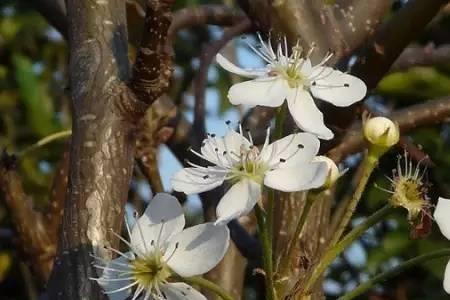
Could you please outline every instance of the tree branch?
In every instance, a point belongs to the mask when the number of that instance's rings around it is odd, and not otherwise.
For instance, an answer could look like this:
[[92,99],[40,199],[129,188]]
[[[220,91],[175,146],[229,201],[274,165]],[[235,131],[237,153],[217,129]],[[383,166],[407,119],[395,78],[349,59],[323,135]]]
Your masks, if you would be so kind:
[[420,66],[432,66],[450,62],[450,45],[446,45],[440,46],[436,48],[432,43],[424,47],[414,46],[405,49],[392,66],[390,72],[402,71],[411,67]]
[[[392,120],[398,123],[398,124],[403,135],[416,128],[423,126],[437,124],[445,120],[450,117],[450,97],[444,97],[434,100],[429,100],[425,102],[395,111],[389,116]],[[360,151],[364,146],[364,141],[361,130],[361,122],[353,126],[347,133],[340,144],[329,151],[328,156],[336,162],[342,161],[346,156]]]
[[58,31],[60,32],[63,37],[67,40],[68,38],[68,25],[66,13],[66,8],[64,0],[22,0],[23,2],[28,3],[34,7],[48,22],[52,26]]
[[172,58],[169,47],[167,47],[167,34],[171,21],[172,15],[170,10],[173,0],[148,0],[142,40],[137,55],[133,70],[132,78],[128,85],[140,101],[150,105],[161,96],[164,91],[168,88],[169,80],[172,74]]
[[174,12],[173,20],[169,30],[168,39],[170,45],[174,40],[177,33],[181,30],[188,27],[194,27],[192,26],[207,24],[225,26],[231,26],[241,22],[247,18],[241,13],[224,5],[202,5],[200,6],[184,8]]
[[200,64],[197,77],[195,81],[195,92],[194,120],[192,128],[197,135],[204,137],[206,132],[205,131],[205,96],[208,80],[208,70],[216,55],[227,43],[235,37],[247,31],[251,28],[251,23],[249,19],[243,19],[242,21],[230,28],[224,31],[222,37],[218,40],[205,47],[200,58]]
[[125,3],[121,0],[98,1],[86,0],[67,0],[68,9],[70,56],[70,80],[73,116],[71,153],[68,196],[65,206],[58,254],[49,284],[49,295],[52,300],[62,299],[73,300],[85,299],[87,294],[91,300],[106,299],[97,283],[89,279],[98,275],[91,263],[91,253],[107,259],[111,258],[111,253],[105,250],[104,246],[116,246],[117,242],[113,239],[110,229],[119,233],[133,165],[134,143],[132,137],[132,126],[124,117],[121,108],[128,95],[122,82],[128,78],[127,34],[126,30]]
[[19,252],[29,264],[41,284],[45,284],[50,274],[54,255],[56,252],[56,244],[52,242],[47,233],[45,221],[42,214],[33,209],[31,200],[26,194],[23,188],[21,180],[15,169],[16,162],[14,157],[8,155],[4,152],[1,156],[0,161],[0,188],[4,196],[14,228],[17,232],[17,236],[19,244]]

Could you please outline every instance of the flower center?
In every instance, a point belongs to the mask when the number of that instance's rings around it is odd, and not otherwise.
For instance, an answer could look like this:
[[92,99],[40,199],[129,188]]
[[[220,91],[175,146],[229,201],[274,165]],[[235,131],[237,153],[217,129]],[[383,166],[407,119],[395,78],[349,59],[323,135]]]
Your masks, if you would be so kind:
[[394,206],[401,206],[408,210],[409,215],[408,216],[409,220],[415,219],[423,209],[426,204],[423,193],[423,185],[421,181],[417,179],[409,177],[399,177],[395,180],[394,185],[393,194],[391,200]]
[[165,283],[171,274],[171,270],[165,262],[160,252],[156,251],[146,257],[142,258],[138,258],[130,262],[132,275],[139,284],[140,286],[144,286],[150,289],[157,288],[161,283]]
[[245,178],[250,179],[258,183],[262,183],[263,181],[264,175],[268,168],[268,166],[259,159],[259,151],[257,147],[253,147],[248,150],[241,149],[240,163],[236,164],[231,170],[232,177],[232,181],[238,181]]

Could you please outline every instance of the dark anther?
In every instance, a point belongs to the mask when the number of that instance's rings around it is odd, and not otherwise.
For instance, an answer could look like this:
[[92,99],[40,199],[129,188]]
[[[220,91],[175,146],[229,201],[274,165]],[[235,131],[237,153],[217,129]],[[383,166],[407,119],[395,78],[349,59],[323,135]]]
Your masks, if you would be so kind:
[[176,242],[175,247],[175,249],[178,249],[179,245],[179,242]]
[[250,132],[250,129],[248,128],[245,129],[246,132]]
[[167,299],[167,296],[166,295],[162,290],[161,293],[164,299]]
[[216,134],[211,134],[212,139],[213,138],[216,137]]
[[227,153],[227,151],[223,151],[223,155],[226,155]]
[[209,177],[209,175],[205,175],[204,174],[203,179],[208,179]]
[[244,167],[241,166],[239,169],[240,171],[244,171]]
[[181,291],[181,293],[183,296],[187,296],[187,293],[183,291]]
[[344,87],[349,87],[349,85],[350,84],[346,83],[345,82]]
[[154,244],[154,240],[151,240],[150,245],[153,246]]
[[280,158],[280,162],[284,163],[285,161],[286,163],[286,159]]
[[227,124],[225,125],[230,125],[231,123],[230,119],[229,121],[228,119],[225,123]]
[[301,149],[305,148],[304,147],[304,145],[300,144],[298,144],[298,148]]
[[218,152],[219,149],[217,148],[213,149],[216,151],[214,152]]
[[316,86],[316,82],[314,80],[312,83],[312,86]]

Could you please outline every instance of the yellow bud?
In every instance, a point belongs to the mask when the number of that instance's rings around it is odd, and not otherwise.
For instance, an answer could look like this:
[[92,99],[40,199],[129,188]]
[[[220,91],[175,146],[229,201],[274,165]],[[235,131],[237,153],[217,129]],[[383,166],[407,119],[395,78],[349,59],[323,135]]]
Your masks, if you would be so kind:
[[365,137],[367,141],[376,146],[387,149],[398,143],[400,137],[400,133],[398,125],[393,122],[389,119],[384,117],[376,117],[368,119],[364,122],[363,131]]
[[328,170],[328,175],[324,184],[322,187],[323,188],[327,189],[334,185],[334,184],[340,176],[339,168],[338,167],[333,160],[325,156],[318,156],[314,158],[314,161],[324,162],[327,164]]

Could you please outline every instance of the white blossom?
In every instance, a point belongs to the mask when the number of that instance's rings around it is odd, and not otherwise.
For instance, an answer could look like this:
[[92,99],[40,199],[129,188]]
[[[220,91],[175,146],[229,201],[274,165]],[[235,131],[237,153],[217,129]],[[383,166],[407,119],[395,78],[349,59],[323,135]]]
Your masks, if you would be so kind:
[[203,166],[189,162],[190,167],[184,168],[173,176],[172,183],[174,190],[183,192],[187,194],[199,193],[214,189],[227,181],[232,185],[221,199],[216,209],[217,219],[216,224],[225,223],[233,219],[250,212],[261,196],[262,185],[281,191],[288,192],[307,190],[322,186],[328,174],[327,164],[323,162],[313,161],[319,149],[319,141],[316,136],[309,133],[303,133],[291,134],[269,145],[269,138],[270,128],[268,128],[265,141],[261,150],[254,146],[252,138],[249,132],[249,139],[245,138],[241,128],[239,133],[231,129],[223,138],[210,135],[203,141],[200,152],[190,149],[193,153],[207,162],[209,166]]
[[232,63],[219,53],[216,57],[217,63],[230,72],[246,77],[255,79],[236,84],[231,87],[228,94],[230,102],[235,105],[244,104],[252,106],[258,105],[272,107],[280,107],[286,98],[289,110],[298,127],[307,132],[313,133],[322,139],[331,139],[334,135],[332,131],[325,126],[322,112],[317,108],[312,96],[330,103],[336,106],[345,107],[363,99],[368,91],[364,82],[356,77],[328,67],[324,66],[333,54],[326,55],[321,62],[313,66],[309,57],[312,51],[303,56],[301,46],[294,46],[289,54],[286,38],[274,49],[271,44],[270,39],[266,44],[259,35],[261,45],[256,48],[249,43],[250,48],[265,61],[266,67],[258,69],[240,68]]
[[[100,278],[94,278],[102,287],[111,300],[124,300],[131,295],[133,300],[160,300],[164,299],[173,300],[189,299],[196,300],[207,300],[204,296],[186,283],[178,282],[180,277],[189,277],[204,274],[218,264],[223,257],[229,245],[229,232],[226,226],[217,226],[212,223],[201,224],[183,230],[185,223],[184,215],[181,207],[176,198],[168,194],[157,194],[151,201],[143,215],[137,221],[131,230],[127,227],[130,237],[130,242],[117,235],[129,249],[126,253],[110,248],[109,249],[119,255],[116,259],[106,261],[96,257],[97,261],[96,267],[104,272]],[[104,264],[99,264],[100,260]]]
[[[440,197],[434,212],[434,218],[439,227],[440,231],[446,238],[450,240],[450,199]],[[444,277],[443,286],[445,291],[450,295],[450,260],[446,266]]]

